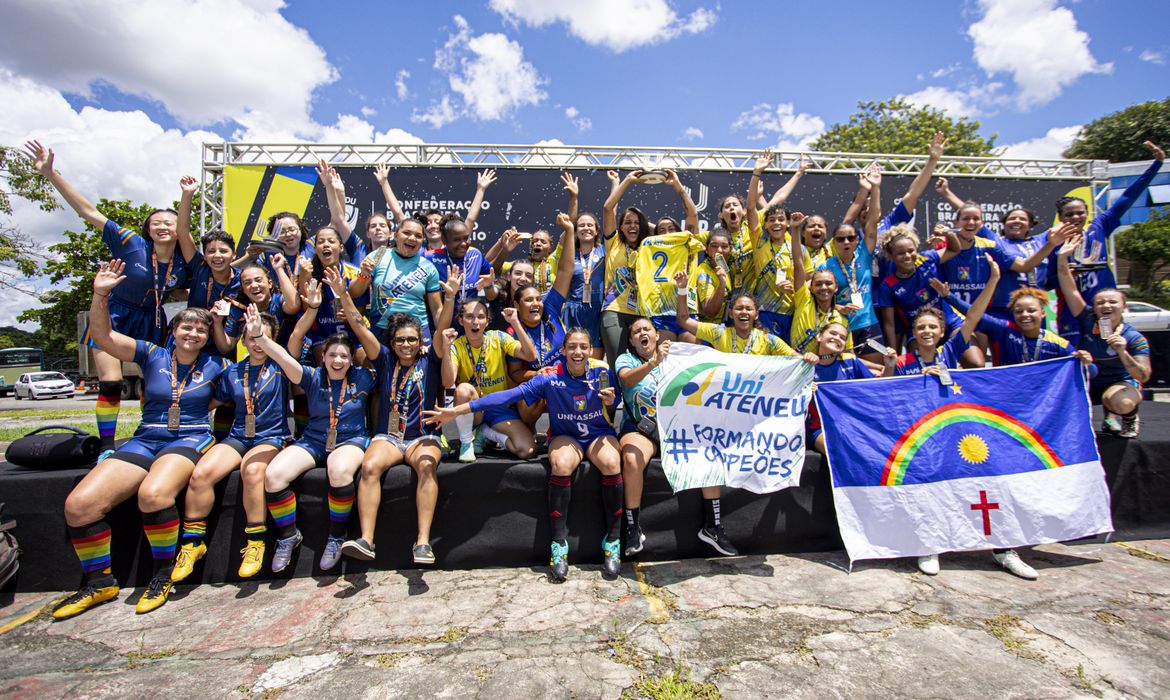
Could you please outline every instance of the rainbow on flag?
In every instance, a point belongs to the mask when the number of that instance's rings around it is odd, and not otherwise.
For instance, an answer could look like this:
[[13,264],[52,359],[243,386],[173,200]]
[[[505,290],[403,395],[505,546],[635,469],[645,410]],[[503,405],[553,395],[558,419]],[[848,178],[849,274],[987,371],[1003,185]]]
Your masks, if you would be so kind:
[[934,375],[820,383],[815,395],[822,422],[841,534],[851,560],[929,555],[950,551],[1016,547],[1078,538],[1112,531],[1109,495],[1092,428],[1084,375],[1075,357],[1000,368],[952,371],[953,384],[945,387]]

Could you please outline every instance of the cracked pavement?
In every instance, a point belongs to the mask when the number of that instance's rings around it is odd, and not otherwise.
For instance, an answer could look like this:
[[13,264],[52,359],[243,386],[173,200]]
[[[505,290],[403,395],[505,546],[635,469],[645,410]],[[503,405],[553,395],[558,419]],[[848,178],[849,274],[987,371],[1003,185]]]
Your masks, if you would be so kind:
[[986,552],[944,555],[939,577],[920,575],[911,560],[859,562],[849,574],[844,553],[758,556],[645,564],[624,563],[618,580],[605,580],[597,566],[572,566],[567,583],[548,583],[542,567],[467,571],[381,571],[363,575],[212,586],[178,586],[167,606],[142,617],[132,611],[139,591],[123,590],[117,600],[68,621],[52,622],[46,613],[61,594],[19,594],[0,610],[0,695],[13,698],[126,696],[286,698],[421,696],[496,697],[615,697],[647,691],[646,681],[682,668],[695,682],[710,683],[725,697],[1107,697],[1159,698],[1170,693],[1170,528],[1118,534],[1117,540],[1038,546],[1023,555],[1042,575],[1032,583],[1003,572]]

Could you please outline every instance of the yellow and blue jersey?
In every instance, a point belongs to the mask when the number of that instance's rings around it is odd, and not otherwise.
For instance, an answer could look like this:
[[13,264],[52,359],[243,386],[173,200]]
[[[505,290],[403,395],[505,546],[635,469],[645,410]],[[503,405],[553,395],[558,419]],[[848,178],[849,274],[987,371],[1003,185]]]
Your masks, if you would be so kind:
[[696,334],[698,339],[707,343],[713,348],[721,352],[757,355],[771,355],[790,356],[795,354],[792,348],[780,338],[761,329],[753,329],[746,340],[738,338],[735,328],[716,323],[706,323],[700,322]]
[[686,231],[650,236],[644,239],[637,252],[636,268],[638,300],[637,305],[639,314],[649,317],[667,315],[674,316],[676,305],[676,287],[673,276],[679,271],[686,271],[692,258],[701,251],[702,247],[696,237]]
[[[819,311],[807,284],[796,289],[793,294],[793,315],[790,333],[790,345],[798,353],[812,352],[819,353],[819,344],[815,337],[831,323],[839,323],[849,330],[849,318],[837,311],[835,305],[830,311],[823,313]],[[852,349],[852,334],[846,334],[846,350]]]
[[456,365],[457,382],[467,382],[472,384],[481,397],[507,389],[506,357],[515,357],[520,347],[519,340],[501,331],[486,330],[480,349],[472,348],[466,336],[461,336],[452,343],[450,350],[455,359]]
[[[793,281],[794,273],[790,240],[787,233],[782,243],[778,243],[769,238],[758,243],[753,252],[753,268],[755,275],[755,286],[754,291],[759,311],[787,315],[792,313],[792,292],[781,290],[777,279],[777,270],[782,268],[785,279]],[[803,263],[807,273],[814,269],[814,263],[806,249],[802,248]],[[759,229],[755,229],[756,234],[759,235]]]

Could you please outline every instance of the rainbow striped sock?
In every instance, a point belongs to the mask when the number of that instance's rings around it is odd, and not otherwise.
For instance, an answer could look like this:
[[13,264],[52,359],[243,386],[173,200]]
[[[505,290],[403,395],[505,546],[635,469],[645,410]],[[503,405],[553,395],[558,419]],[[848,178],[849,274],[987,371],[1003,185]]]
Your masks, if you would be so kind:
[[202,543],[206,536],[207,524],[206,519],[189,520],[183,519],[182,536],[184,544],[189,543],[196,545]]
[[105,520],[81,527],[68,527],[68,533],[73,547],[87,578],[92,574],[103,571],[108,574],[111,561],[110,550],[111,531]]
[[277,536],[282,539],[292,536],[296,529],[296,497],[294,492],[287,488],[279,492],[266,494],[267,506],[277,530]]
[[328,494],[328,503],[330,522],[330,537],[345,537],[348,522],[352,510],[356,492],[356,485],[351,483],[345,486],[339,487],[330,486]]
[[103,449],[110,449],[114,448],[121,399],[119,395],[109,395],[99,394],[95,407],[95,419]]
[[244,530],[247,540],[262,540],[267,531],[266,523],[263,522],[257,523],[248,522]]
[[150,544],[152,556],[157,568],[159,564],[168,564],[173,562],[178,540],[180,520],[176,506],[171,507],[155,512],[142,514],[145,534]]

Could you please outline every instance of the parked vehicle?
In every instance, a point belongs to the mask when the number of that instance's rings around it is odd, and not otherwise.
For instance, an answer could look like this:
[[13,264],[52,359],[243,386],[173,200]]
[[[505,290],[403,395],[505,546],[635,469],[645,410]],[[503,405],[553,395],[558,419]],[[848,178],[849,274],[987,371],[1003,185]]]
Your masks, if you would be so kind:
[[1125,322],[1140,332],[1157,331],[1170,329],[1170,311],[1142,301],[1127,301],[1126,310],[1123,316]]
[[75,391],[75,385],[60,372],[34,372],[24,374],[20,376],[14,387],[14,397],[18,400],[25,398],[32,400],[44,398],[64,397],[73,398]]

